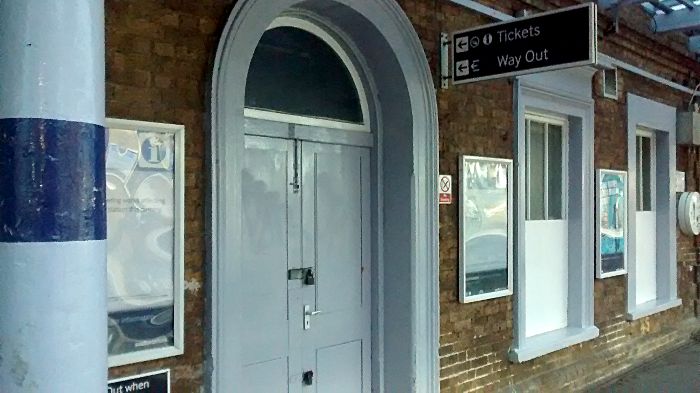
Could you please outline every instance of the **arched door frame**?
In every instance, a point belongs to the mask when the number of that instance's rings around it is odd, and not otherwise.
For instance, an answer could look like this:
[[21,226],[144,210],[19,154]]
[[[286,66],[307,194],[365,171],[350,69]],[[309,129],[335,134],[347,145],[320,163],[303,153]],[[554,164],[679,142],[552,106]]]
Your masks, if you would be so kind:
[[258,42],[269,25],[284,12],[296,6],[327,19],[348,36],[363,58],[369,58],[366,72],[373,82],[371,95],[377,107],[376,173],[377,247],[375,263],[378,268],[374,324],[377,329],[373,357],[375,365],[387,365],[373,370],[373,384],[383,391],[402,391],[435,392],[439,390],[438,351],[439,345],[437,171],[437,107],[432,78],[422,46],[412,25],[395,0],[375,0],[367,3],[350,0],[239,0],[233,10],[219,42],[212,79],[211,106],[211,134],[210,253],[208,308],[209,336],[208,383],[211,391],[233,391],[240,376],[240,340],[235,331],[241,320],[237,282],[242,281],[240,265],[241,199],[241,175],[244,140],[244,96],[248,67]]

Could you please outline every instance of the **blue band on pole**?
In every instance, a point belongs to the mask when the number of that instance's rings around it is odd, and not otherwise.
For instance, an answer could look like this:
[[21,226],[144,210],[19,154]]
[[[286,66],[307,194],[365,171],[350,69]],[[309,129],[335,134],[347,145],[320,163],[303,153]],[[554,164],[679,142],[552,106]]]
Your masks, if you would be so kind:
[[12,119],[0,119],[0,242],[10,243],[31,242],[55,242],[97,240],[106,240],[106,206],[105,171],[106,132],[104,127],[87,123],[30,118]]

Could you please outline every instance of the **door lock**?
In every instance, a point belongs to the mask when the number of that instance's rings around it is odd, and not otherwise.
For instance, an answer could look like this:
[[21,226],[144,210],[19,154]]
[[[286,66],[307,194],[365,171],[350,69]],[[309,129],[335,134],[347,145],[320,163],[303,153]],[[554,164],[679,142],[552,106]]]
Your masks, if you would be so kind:
[[315,278],[313,268],[298,268],[294,269],[288,269],[288,280],[299,280],[303,281],[303,284],[308,286],[315,285]]
[[303,373],[302,378],[302,383],[307,386],[311,386],[313,383],[313,375],[314,375],[313,371],[307,371]]
[[311,311],[311,306],[309,305],[305,305],[304,308],[304,330],[308,330],[310,329],[311,317],[315,316],[322,313],[323,312],[318,310],[314,311]]

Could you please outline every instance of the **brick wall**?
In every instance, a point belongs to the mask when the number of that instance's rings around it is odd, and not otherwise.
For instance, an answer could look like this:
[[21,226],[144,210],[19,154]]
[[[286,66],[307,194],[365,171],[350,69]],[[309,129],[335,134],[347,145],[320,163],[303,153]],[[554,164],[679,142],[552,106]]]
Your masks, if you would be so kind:
[[[685,342],[696,325],[692,321],[698,297],[695,275],[696,255],[695,240],[678,233],[678,268],[679,296],[683,301],[682,307],[632,322],[626,322],[626,275],[595,281],[595,324],[601,330],[599,338],[520,364],[512,364],[506,359],[513,337],[512,297],[467,304],[458,303],[458,205],[440,207],[440,348],[441,392],[494,391],[506,390],[542,392],[578,390],[609,378],[638,362]],[[440,129],[440,173],[450,174],[457,180],[459,154],[513,158],[512,84],[505,80],[453,87],[438,93]],[[675,107],[686,106],[689,96],[626,72],[620,72],[621,100],[603,99],[599,74],[594,78],[595,116],[595,167],[627,170],[626,100],[624,96],[628,92],[651,98]],[[686,65],[688,58],[677,37],[663,37],[656,43],[639,26],[626,26],[642,21],[632,9],[626,14],[619,34],[600,35],[601,50],[679,83],[687,83],[697,75],[697,63],[690,70]],[[416,26],[426,48],[439,33],[492,22],[487,18],[443,1],[434,2],[400,1]],[[544,10],[578,3],[573,1],[500,1],[496,7],[508,13],[525,8]],[[678,151],[678,169],[687,171],[688,190],[696,190],[696,167],[697,150],[680,147]],[[428,50],[427,55],[433,68],[437,65],[437,53]],[[601,23],[601,32],[611,23],[603,15]],[[680,52],[667,51],[669,45]]]
[[[112,369],[109,376],[114,377],[162,368],[172,368],[173,393],[200,392],[204,378],[205,340],[205,217],[204,198],[209,180],[206,168],[206,122],[208,109],[205,98],[219,35],[235,0],[106,0],[107,63],[107,114],[112,117],[181,124],[186,125],[186,218],[185,278],[186,282],[185,355],[177,357]],[[635,361],[682,342],[690,328],[683,322],[693,315],[698,296],[694,267],[697,263],[695,239],[678,234],[679,292],[684,307],[630,323],[625,321],[625,277],[595,280],[595,323],[601,330],[601,338],[518,365],[508,363],[506,354],[512,340],[512,297],[463,305],[457,301],[458,228],[457,205],[440,207],[440,352],[441,386],[443,392],[492,391],[509,386],[528,391],[557,391],[579,388],[608,377],[628,367]],[[440,172],[450,174],[456,179],[458,156],[464,154],[512,158],[513,119],[512,114],[512,86],[508,79],[461,86],[437,93],[440,125]],[[698,76],[698,64],[691,61],[676,36],[661,39],[679,51],[665,51],[632,22],[630,26],[624,25],[620,35],[604,36],[601,49],[634,64],[680,82]],[[490,23],[489,19],[442,0],[399,0],[421,37],[431,68],[437,70],[438,32]],[[596,167],[626,169],[625,102],[602,99],[596,79]],[[623,71],[621,75],[622,89],[676,106],[682,105],[688,97]],[[680,147],[678,151],[678,168],[687,171],[688,189],[697,189],[699,180],[698,149]],[[509,13],[523,8],[546,9],[577,3],[572,1],[484,1]],[[633,22],[640,16],[632,14],[629,20]],[[601,25],[610,22],[601,16]]]
[[186,126],[185,233],[185,354],[181,356],[123,367],[110,370],[110,376],[115,377],[166,368],[171,368],[173,393],[199,392],[204,378],[205,339],[204,334],[205,312],[205,214],[204,200],[208,182],[205,154],[209,142],[205,134],[205,123],[208,109],[205,103],[205,93],[209,88],[208,80],[213,66],[213,60],[220,33],[232,7],[233,1],[213,0],[106,0],[107,116],[148,121],[181,124]]

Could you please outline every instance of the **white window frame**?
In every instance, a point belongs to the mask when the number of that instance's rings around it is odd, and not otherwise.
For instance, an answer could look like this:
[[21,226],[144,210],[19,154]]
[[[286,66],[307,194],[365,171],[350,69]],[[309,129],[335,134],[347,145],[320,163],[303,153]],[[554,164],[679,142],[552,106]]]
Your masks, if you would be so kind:
[[326,43],[338,56],[344,64],[350,75],[358,95],[362,114],[362,123],[355,123],[339,120],[297,115],[288,113],[244,107],[244,113],[245,117],[289,123],[344,130],[366,132],[371,132],[369,121],[369,104],[365,88],[356,63],[341,43],[334,37],[333,33],[313,22],[308,20],[301,16],[293,15],[277,17],[266,30],[282,27],[291,27],[303,30],[317,37]]
[[[545,140],[544,155],[545,159],[544,168],[544,188],[545,192],[544,199],[544,221],[551,220],[548,213],[549,187],[549,143],[548,139],[549,135],[549,125],[555,125],[562,127],[562,144],[561,148],[562,154],[561,172],[562,174],[562,188],[561,192],[562,216],[559,220],[566,220],[568,208],[567,197],[568,171],[565,164],[568,160],[568,147],[569,121],[564,117],[542,112],[528,111],[525,115],[525,120],[527,124],[533,121],[545,124]],[[531,168],[531,156],[529,153],[531,150],[531,137],[526,135],[527,178],[532,179],[530,172]],[[527,182],[526,215],[526,220],[530,220],[531,202],[530,182]],[[526,132],[530,133],[531,127],[526,124]]]
[[[507,355],[512,362],[521,363],[597,337],[600,333],[594,325],[593,301],[594,267],[594,177],[593,153],[594,139],[594,101],[592,95],[592,79],[596,70],[590,67],[580,67],[519,77],[514,84],[514,100],[516,127],[514,143],[516,177],[515,202],[515,250],[514,341]],[[568,267],[567,326],[562,328],[528,337],[526,329],[527,304],[526,275],[526,247],[537,247],[541,244],[528,245],[525,240],[526,216],[526,199],[520,190],[525,190],[526,142],[525,120],[527,113],[540,113],[566,119],[569,123],[567,133],[567,183],[564,187],[567,191],[565,208],[568,232]]]
[[[627,104],[628,167],[630,188],[628,206],[635,206],[634,214],[628,214],[628,251],[627,320],[634,320],[680,306],[682,303],[677,294],[676,196],[675,191],[676,159],[676,108],[643,97],[627,93]],[[652,207],[656,217],[656,282],[657,298],[641,304],[637,304],[636,223],[637,192],[636,179],[638,173],[636,152],[638,135],[647,134],[653,132],[652,147],[654,158],[652,162]]]

